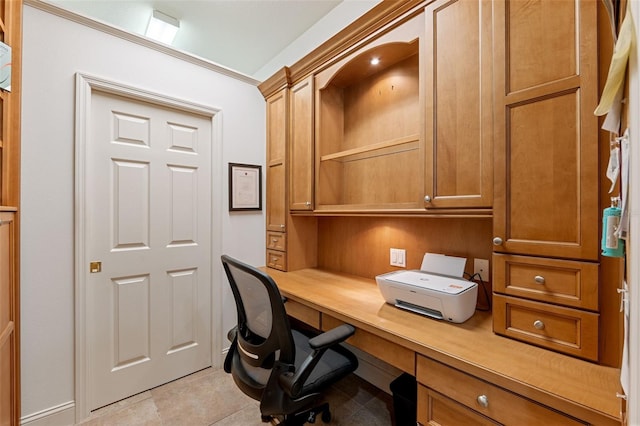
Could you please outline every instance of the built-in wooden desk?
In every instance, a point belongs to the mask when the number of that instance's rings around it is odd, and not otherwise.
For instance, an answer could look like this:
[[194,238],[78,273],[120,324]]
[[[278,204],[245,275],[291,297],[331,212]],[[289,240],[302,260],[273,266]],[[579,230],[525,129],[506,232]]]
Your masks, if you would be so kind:
[[[473,317],[462,324],[439,321],[401,310],[385,303],[374,280],[315,269],[307,269],[291,272],[283,272],[268,268],[263,268],[275,280],[284,296],[293,302],[292,308],[303,320],[325,330],[341,321],[351,323],[357,330],[350,343],[417,376],[419,382],[430,387],[429,370],[451,372],[453,381],[460,372],[465,372],[456,380],[471,380],[460,385],[466,389],[477,383],[484,383],[510,396],[523,397],[526,402],[534,401],[559,412],[564,413],[586,424],[607,425],[620,424],[620,402],[616,395],[619,390],[619,370],[584,361],[496,335],[492,331],[492,323],[490,313],[476,311]],[[425,383],[420,377],[429,377],[429,383]],[[519,407],[515,405],[508,408],[518,411]]]

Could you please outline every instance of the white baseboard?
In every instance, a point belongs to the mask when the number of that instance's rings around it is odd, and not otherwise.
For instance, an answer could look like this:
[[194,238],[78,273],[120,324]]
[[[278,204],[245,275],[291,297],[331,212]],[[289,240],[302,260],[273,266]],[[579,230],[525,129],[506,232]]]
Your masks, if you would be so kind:
[[70,401],[59,405],[39,412],[23,416],[20,421],[20,425],[39,426],[69,426],[75,424],[75,401]]

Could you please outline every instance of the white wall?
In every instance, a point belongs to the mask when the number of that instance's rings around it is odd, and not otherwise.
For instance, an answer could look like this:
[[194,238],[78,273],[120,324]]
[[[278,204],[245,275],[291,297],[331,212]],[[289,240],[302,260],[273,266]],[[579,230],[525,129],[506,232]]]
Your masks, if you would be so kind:
[[259,80],[264,81],[284,66],[289,66],[296,62],[331,37],[343,29],[349,24],[378,4],[382,0],[344,0],[321,19],[312,27],[304,33],[253,75]]
[[[221,186],[214,195],[222,213],[221,226],[214,234],[220,236],[222,251],[254,264],[264,264],[265,222],[263,211],[231,215],[227,209],[227,162],[263,164],[265,160],[265,109],[263,97],[254,85],[165,54],[26,5],[24,11],[23,54],[21,264],[21,319],[22,421],[33,422],[59,409],[74,408],[74,162],[75,72],[82,72],[173,97],[217,108],[222,110],[222,158],[218,158]],[[221,347],[229,346],[224,336],[235,321],[235,312],[232,307],[224,315]],[[218,265],[214,280],[214,294],[222,284],[222,272]],[[225,291],[223,306],[234,307],[230,293]],[[214,264],[219,265],[219,253],[214,253]],[[53,419],[46,424],[57,424]]]

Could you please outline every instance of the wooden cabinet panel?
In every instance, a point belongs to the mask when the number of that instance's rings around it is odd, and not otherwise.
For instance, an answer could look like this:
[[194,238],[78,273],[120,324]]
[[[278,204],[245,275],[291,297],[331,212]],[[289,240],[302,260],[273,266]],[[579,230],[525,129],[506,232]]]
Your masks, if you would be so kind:
[[506,11],[506,19],[509,29],[507,93],[511,93],[574,76],[578,73],[577,52],[577,38],[579,23],[576,19],[580,10],[580,2],[569,1],[557,2],[541,2],[534,4],[530,2],[514,1],[507,1],[508,7]]
[[287,269],[287,261],[286,252],[271,250],[267,249],[266,251],[267,265],[268,267],[284,271],[288,270]]
[[595,2],[575,0],[562,3],[561,7],[542,2],[494,1],[495,15],[494,29],[495,139],[494,235],[499,238],[494,250],[502,252],[590,260],[598,260],[598,124],[593,112],[597,103],[597,6]]
[[286,251],[286,234],[281,232],[267,231],[266,236],[266,241],[267,249],[281,251]]
[[289,157],[289,210],[313,210],[313,177],[314,173],[313,152],[313,77],[312,75],[290,88],[290,134]]
[[321,328],[320,324],[320,320],[321,316],[320,312],[314,309],[295,301],[291,300],[287,300],[285,304],[285,308],[288,315],[301,321],[304,323],[309,325],[318,330]]
[[426,95],[425,99],[426,121],[425,141],[426,145],[425,193],[431,200],[425,203],[425,208],[492,207],[493,177],[493,156],[492,147],[493,129],[492,62],[484,59],[492,56],[492,2],[488,0],[476,1],[438,0],[428,5],[425,11],[426,20],[425,61]]
[[598,357],[598,314],[584,311],[494,294],[493,303],[494,331],[498,333],[534,344],[586,359],[597,361]]
[[[358,327],[355,334],[346,341],[348,343],[376,357],[377,358],[410,374],[415,374],[415,352],[395,343],[391,342],[359,328]],[[326,331],[343,324],[343,322],[323,313],[321,320],[322,331]]]
[[418,422],[422,425],[437,426],[457,426],[461,425],[470,426],[490,426],[499,424],[458,403],[451,399],[422,385],[418,385],[417,418]]
[[[596,2],[579,0],[566,1],[557,7],[546,2],[524,2],[506,0],[494,2],[494,172],[494,270],[493,281],[494,295],[493,320],[496,333],[597,362],[599,321],[598,308],[599,213],[599,168],[598,119],[593,114],[598,96],[598,6]],[[498,292],[522,298],[507,297]]]
[[13,212],[6,212],[0,211],[0,425],[7,425],[18,424],[19,414],[18,409],[19,405],[18,348],[17,331],[18,301],[18,289],[16,283],[15,254],[15,216]]
[[498,254],[493,254],[493,290],[499,293],[596,311],[598,307],[598,264],[594,263],[558,259]]
[[[418,382],[456,402],[465,406],[501,424],[508,425],[531,425],[535,424],[556,425],[584,425],[585,423],[559,413],[499,387],[425,357],[417,356],[417,378]],[[493,424],[488,422],[478,422],[482,420],[477,414],[473,417],[475,424]],[[462,412],[458,409],[458,415]]]
[[286,232],[286,160],[288,97],[288,90],[284,89],[267,99],[267,162],[266,181],[267,189],[266,212],[266,227],[268,231]]

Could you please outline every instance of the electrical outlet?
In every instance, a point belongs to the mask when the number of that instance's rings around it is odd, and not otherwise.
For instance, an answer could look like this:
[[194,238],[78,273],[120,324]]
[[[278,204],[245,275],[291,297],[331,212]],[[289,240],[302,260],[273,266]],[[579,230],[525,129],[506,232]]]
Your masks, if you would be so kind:
[[390,248],[390,266],[406,267],[406,253],[405,249],[402,249]]
[[474,274],[479,274],[482,280],[487,280],[489,277],[489,260],[485,259],[481,259],[475,258],[474,261]]

